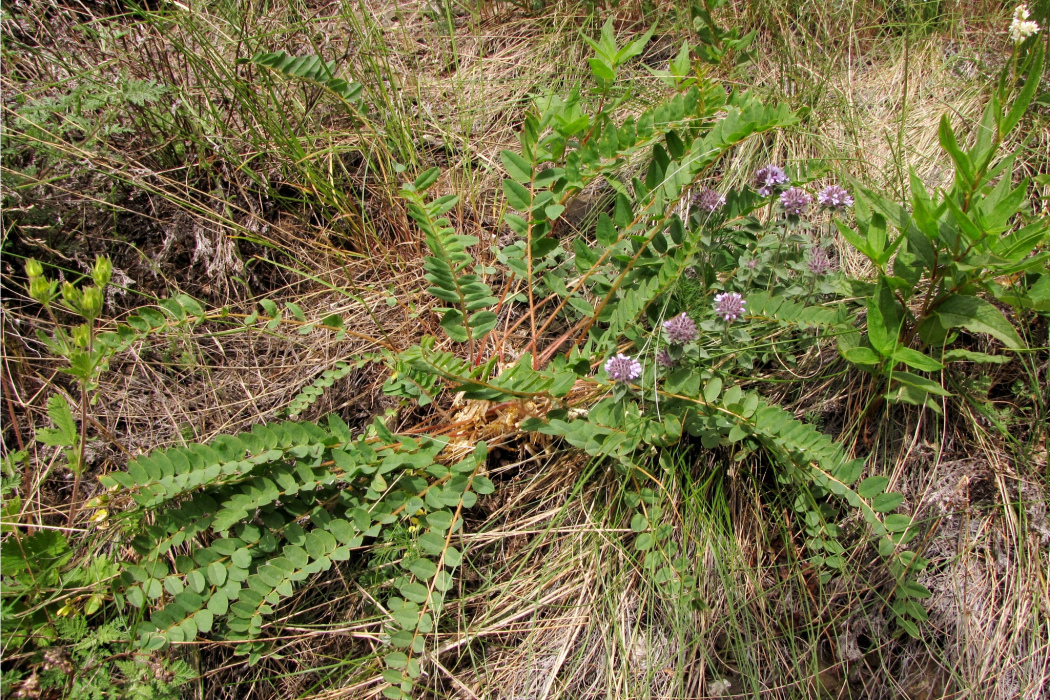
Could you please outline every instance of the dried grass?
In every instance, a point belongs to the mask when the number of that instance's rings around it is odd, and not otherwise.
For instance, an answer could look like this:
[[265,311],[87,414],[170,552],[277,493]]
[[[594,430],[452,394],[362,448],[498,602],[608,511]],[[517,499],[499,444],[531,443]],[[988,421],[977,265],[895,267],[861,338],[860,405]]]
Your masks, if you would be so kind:
[[[1046,698],[1050,671],[1046,495],[1031,466],[1012,462],[1005,441],[958,420],[938,432],[927,417],[904,438],[885,425],[882,462],[904,489],[911,512],[930,527],[924,551],[932,563],[923,580],[934,592],[926,641],[891,639],[877,564],[857,558],[855,575],[825,591],[797,568],[784,504],[763,501],[754,483],[765,474],[761,462],[738,465],[723,476],[723,454],[687,453],[665,485],[664,506],[687,537],[679,543],[696,559],[701,610],[659,596],[624,543],[627,527],[614,474],[554,445],[508,442],[483,413],[460,437],[494,431],[503,463],[491,469],[500,489],[481,503],[460,543],[468,557],[425,681],[435,695],[460,698],[589,698],[764,697]],[[357,219],[381,247],[382,257],[347,250],[345,226],[325,217],[315,226],[273,211],[244,176],[225,166],[222,196],[157,165],[132,143],[119,159],[56,139],[73,172],[96,171],[128,184],[127,202],[115,207],[139,226],[152,226],[141,245],[106,240],[67,260],[71,271],[84,269],[95,250],[123,247],[116,277],[134,292],[177,288],[244,310],[257,290],[278,301],[296,300],[311,317],[349,313],[352,327],[404,348],[437,326],[421,288],[420,243],[374,173],[350,168],[366,216]],[[454,32],[443,31],[414,4],[374,1],[360,6],[373,17],[367,32],[340,25],[336,6],[313,6],[305,24],[327,54],[363,50],[403,80],[390,117],[411,126],[418,157],[447,166],[441,190],[469,192],[457,223],[486,240],[499,236],[499,150],[512,144],[529,95],[568,84],[584,64],[584,47],[573,34],[586,18],[562,7],[538,20],[492,5],[454,18]],[[887,39],[838,56],[838,62],[785,67],[767,30],[752,84],[789,100],[816,94],[818,119],[734,155],[722,177],[730,186],[748,179],[756,163],[832,157],[840,171],[889,187],[912,165],[929,185],[943,184],[946,162],[935,143],[936,122],[945,111],[967,124],[979,116],[983,87],[974,79],[981,37],[930,38],[914,43],[906,60],[900,44]],[[254,332],[220,337],[209,327],[131,350],[104,374],[89,452],[92,472],[104,472],[149,449],[241,430],[276,416],[297,391],[338,360],[376,349],[363,341]],[[366,618],[367,591],[335,575],[287,602],[279,659],[249,670],[218,644],[202,650],[202,698],[361,698],[377,694],[374,670],[342,666],[374,649],[380,621]],[[5,444],[32,445],[31,428],[43,425],[46,393],[63,385],[33,332],[46,327],[19,292],[17,266],[5,250],[3,321]],[[55,51],[76,58],[75,67],[22,61],[17,86],[7,69],[2,90],[44,91],[101,57],[99,45],[74,40],[69,12],[59,11],[60,22],[37,21]],[[335,410],[358,426],[395,405],[379,391],[385,376],[364,368],[327,392],[306,417]],[[841,424],[855,416],[859,379],[786,389],[782,396],[800,416],[811,410]],[[91,221],[81,236],[105,230],[105,218],[90,217],[99,188],[41,181],[24,206],[48,205]],[[41,523],[63,510],[70,491],[65,475],[49,472],[47,455],[34,452],[33,482],[22,516]],[[173,39],[145,29],[128,36],[191,95],[206,98],[192,71],[163,59]],[[342,116],[320,110],[335,153],[360,147]],[[835,359],[826,347],[800,363],[796,379],[805,381]],[[273,7],[255,19],[257,32],[283,32],[284,11]],[[58,253],[28,228],[21,230],[20,252]],[[843,245],[838,252],[847,273],[864,274],[863,263]],[[280,163],[263,159],[259,173],[270,182],[286,179]],[[141,303],[127,295],[107,300],[113,315]],[[417,426],[420,415],[401,414],[398,428]],[[234,127],[248,134],[259,127],[246,116]],[[624,27],[637,16],[637,7],[620,9]],[[232,151],[254,148],[249,140],[223,145]],[[656,83],[638,74],[643,96]],[[232,279],[244,273],[253,293]],[[124,66],[140,70],[129,50]]]

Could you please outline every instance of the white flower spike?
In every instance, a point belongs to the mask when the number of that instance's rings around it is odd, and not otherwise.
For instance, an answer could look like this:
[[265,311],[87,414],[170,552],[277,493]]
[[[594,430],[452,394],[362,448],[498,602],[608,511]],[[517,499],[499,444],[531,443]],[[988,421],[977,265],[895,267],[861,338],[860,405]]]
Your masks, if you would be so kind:
[[1028,20],[1030,14],[1027,8],[1026,4],[1019,4],[1015,10],[1012,21],[1009,28],[1009,34],[1011,39],[1014,43],[1018,43],[1022,42],[1029,37],[1039,32],[1040,28],[1036,22]]

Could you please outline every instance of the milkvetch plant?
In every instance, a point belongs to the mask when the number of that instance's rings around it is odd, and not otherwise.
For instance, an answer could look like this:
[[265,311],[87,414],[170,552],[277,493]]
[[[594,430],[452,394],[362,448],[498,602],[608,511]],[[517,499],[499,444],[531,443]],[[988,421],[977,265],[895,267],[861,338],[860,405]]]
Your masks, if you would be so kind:
[[[501,152],[506,223],[515,239],[480,251],[478,238],[460,233],[449,216],[460,204],[457,194],[443,191],[439,169],[425,170],[400,188],[409,215],[425,238],[427,292],[435,298],[441,337],[425,336],[405,350],[355,332],[338,314],[312,319],[299,306],[265,300],[250,315],[208,310],[182,294],[143,310],[98,338],[113,352],[176,329],[219,323],[273,331],[282,327],[369,339],[383,350],[329,367],[285,409],[295,419],[331,384],[365,362],[384,363],[390,371],[383,391],[409,405],[443,407],[449,397],[509,416],[503,442],[532,432],[556,438],[613,466],[630,485],[632,545],[646,571],[665,596],[691,598],[696,586],[694,568],[657,503],[663,449],[683,441],[708,449],[763,454],[803,524],[806,555],[825,582],[844,568],[851,551],[836,520],[842,507],[857,511],[893,574],[894,609],[902,628],[915,635],[925,589],[912,581],[923,561],[905,546],[918,532],[908,515],[892,513],[903,501],[884,476],[864,476],[864,460],[851,458],[842,446],[736,379],[734,370],[776,360],[776,352],[754,348],[753,334],[776,333],[780,349],[803,347],[854,328],[848,307],[832,297],[831,264],[821,227],[806,218],[850,207],[851,193],[831,185],[814,197],[811,183],[824,173],[819,164],[763,167],[749,187],[724,192],[713,177],[722,158],[745,141],[797,123],[797,115],[701,77],[692,67],[698,53],[685,44],[662,77],[673,93],[636,115],[618,117],[629,92],[617,81],[621,66],[641,53],[649,36],[620,47],[608,23],[594,42],[591,87],[534,97],[515,148]],[[99,481],[132,505],[116,519],[134,537],[120,577],[119,600],[142,612],[136,644],[150,651],[208,636],[231,641],[255,663],[288,617],[287,600],[333,566],[371,587],[386,698],[409,697],[425,671],[451,587],[465,554],[455,546],[468,509],[497,488],[486,472],[489,443],[457,429],[454,421],[428,423],[413,432],[394,432],[380,419],[357,431],[334,414],[322,420],[279,420],[239,433],[144,454]],[[589,187],[613,191],[613,205],[584,236],[569,237],[563,217],[569,204]],[[874,195],[856,196],[857,220],[872,228]],[[285,55],[258,61],[295,77],[295,66]],[[331,80],[326,66],[311,63],[312,80]]]

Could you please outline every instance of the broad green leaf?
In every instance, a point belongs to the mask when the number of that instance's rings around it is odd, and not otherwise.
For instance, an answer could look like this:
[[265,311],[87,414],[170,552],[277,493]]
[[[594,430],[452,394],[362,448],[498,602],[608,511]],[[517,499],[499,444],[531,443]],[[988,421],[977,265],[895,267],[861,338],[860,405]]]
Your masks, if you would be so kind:
[[938,383],[926,378],[905,371],[893,372],[892,378],[901,383],[932,394],[942,396],[950,396],[951,394]]
[[601,58],[596,58],[587,59],[592,71],[592,73],[600,85],[614,82],[616,78],[615,70],[604,62]]
[[423,191],[430,187],[437,179],[440,174],[440,168],[434,167],[425,171],[418,176],[414,182],[413,185],[416,191]]
[[429,525],[437,530],[443,531],[448,529],[452,523],[452,514],[447,511],[440,510],[431,513],[426,516]]
[[1044,56],[1043,41],[1036,41],[1032,50],[1032,60],[1026,81],[1000,126],[1002,136],[1006,137],[1018,123],[1027,110],[1038,89],[1040,83],[1045,77],[1042,71]]
[[514,180],[506,178],[503,182],[503,190],[506,196],[508,204],[513,208],[521,212],[527,212],[531,209],[532,195],[530,191],[521,184]]
[[[386,663],[390,668],[401,669],[406,668],[408,663],[408,658],[406,654],[402,652],[393,652],[386,655],[385,659]],[[397,681],[400,682],[400,677]]]
[[962,349],[953,349],[944,353],[943,358],[944,362],[968,361],[978,363],[1003,364],[1010,362],[1012,358],[1008,356],[994,355]]
[[532,166],[526,159],[519,154],[509,150],[503,150],[500,155],[501,161],[511,178],[516,181],[523,184],[530,182],[532,179]]
[[246,569],[251,565],[252,557],[250,551],[245,548],[241,548],[235,551],[234,551],[231,558],[234,565],[240,569]]
[[943,369],[943,365],[938,361],[924,354],[910,348],[898,347],[893,351],[893,360],[897,362],[902,362],[910,367],[922,371],[933,372]]
[[551,221],[558,219],[565,210],[565,206],[558,204],[546,206],[544,212],[549,220],[553,220]]
[[225,583],[227,575],[227,568],[217,561],[211,563],[208,567],[207,571],[208,579],[213,586],[221,586]]
[[977,297],[955,294],[937,306],[936,313],[945,328],[962,327],[977,333],[983,333],[993,336],[1012,349],[1021,349],[1025,345],[1014,328],[998,309],[986,301]]
[[495,490],[495,486],[487,477],[481,476],[475,476],[472,481],[472,488],[478,495],[485,495],[493,493]]
[[886,487],[889,483],[889,478],[881,475],[875,475],[867,478],[859,484],[856,490],[859,495],[863,498],[870,499],[883,493]]
[[843,349],[841,349],[841,353],[845,359],[852,363],[866,365],[874,365],[879,363],[880,358],[872,349],[862,346]]
[[947,115],[942,115],[939,127],[939,139],[941,147],[951,156],[956,168],[956,172],[964,186],[969,188],[973,182],[973,164],[970,159],[960,148],[958,144]]
[[433,577],[437,571],[435,564],[428,559],[424,558],[417,558],[409,565],[409,570],[420,579],[429,579]]
[[834,222],[841,235],[856,249],[870,259],[876,261],[877,252],[871,248],[866,240],[862,238],[855,232],[838,219],[835,219]]
[[420,536],[417,541],[424,551],[433,556],[439,556],[444,549],[445,543],[445,539],[435,532],[427,532]]
[[467,342],[469,338],[464,322],[464,318],[462,312],[458,309],[448,309],[443,315],[439,324],[445,331],[451,339],[457,342]]
[[872,499],[872,509],[880,513],[885,513],[894,510],[900,505],[903,500],[903,495],[896,493],[883,493]]
[[896,514],[885,517],[884,524],[887,530],[891,532],[901,532],[907,529],[912,524],[912,519],[910,516],[902,514]]
[[716,402],[721,392],[723,384],[721,378],[715,377],[704,387],[704,398],[708,403],[712,403]]
[[919,628],[915,623],[902,617],[897,617],[896,621],[907,634],[914,639],[921,639],[921,634]]
[[416,582],[409,582],[400,586],[399,590],[405,598],[416,603],[422,603],[427,600],[429,592],[427,588],[421,584]]
[[874,349],[884,356],[889,356],[897,345],[898,339],[898,327],[890,325],[893,319],[885,319],[875,298],[869,298],[867,302],[867,310],[868,338]]
[[899,591],[912,598],[921,599],[929,599],[932,595],[931,591],[925,586],[919,583],[912,581],[905,581],[900,586]]

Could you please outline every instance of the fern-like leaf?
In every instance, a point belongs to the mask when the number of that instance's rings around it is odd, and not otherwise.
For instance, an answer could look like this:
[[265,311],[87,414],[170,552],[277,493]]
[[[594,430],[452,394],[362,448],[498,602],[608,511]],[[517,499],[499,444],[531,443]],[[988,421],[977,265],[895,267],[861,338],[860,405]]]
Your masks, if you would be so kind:
[[413,186],[404,188],[401,193],[408,202],[408,212],[423,231],[427,245],[432,254],[425,259],[426,280],[433,285],[427,289],[429,293],[453,306],[444,310],[441,326],[452,339],[458,342],[468,342],[472,350],[474,341],[492,329],[498,320],[490,308],[498,302],[487,285],[477,275],[467,271],[476,263],[466,249],[478,243],[478,239],[473,236],[457,234],[445,215],[458,201],[458,197],[449,194],[427,203],[420,184],[432,183],[436,177],[436,168],[422,174]]
[[336,77],[337,66],[335,61],[326,62],[317,56],[306,56],[296,57],[284,51],[257,54],[251,59],[253,63],[276,71],[290,78],[302,79],[318,84],[333,93],[349,105],[353,105],[360,101],[362,94],[362,84]]

